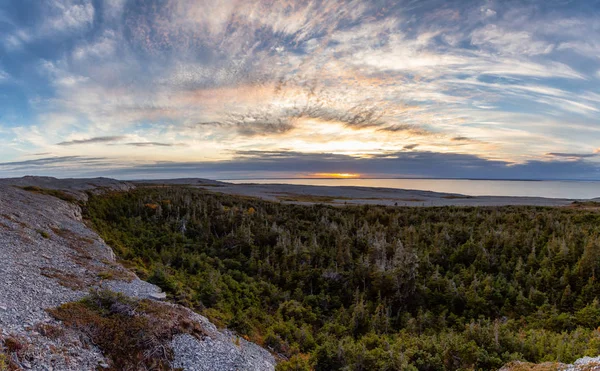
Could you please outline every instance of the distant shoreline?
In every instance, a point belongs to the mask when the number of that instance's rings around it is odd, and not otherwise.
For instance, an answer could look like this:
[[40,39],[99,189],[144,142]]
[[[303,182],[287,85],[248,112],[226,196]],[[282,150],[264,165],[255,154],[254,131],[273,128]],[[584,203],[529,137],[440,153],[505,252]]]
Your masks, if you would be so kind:
[[[333,184],[325,185],[269,183],[261,184],[238,184],[198,178],[189,178],[131,181],[124,182],[107,178],[81,179],[58,179],[50,177],[24,177],[22,178],[0,179],[0,185],[17,186],[35,186],[46,189],[58,189],[74,194],[83,194],[86,190],[110,187],[117,189],[130,190],[135,186],[170,185],[185,185],[213,192],[254,197],[277,202],[301,204],[359,205],[413,206],[417,207],[450,206],[573,206],[575,201],[590,202],[586,207],[596,207],[596,203],[600,201],[600,197],[583,197],[583,191],[579,197],[547,197],[540,195],[530,195],[526,196],[485,194],[481,195],[467,194],[469,187],[453,184],[456,190],[448,191],[391,187],[387,184],[373,185],[338,185]],[[600,187],[587,187],[595,194],[600,193]],[[485,186],[477,191],[484,192],[492,188]]]
[[545,180],[511,180],[475,179],[411,178],[353,178],[349,179],[329,178],[259,178],[255,179],[236,179],[224,180],[220,182],[240,185],[244,184],[251,185],[281,184],[311,186],[338,187],[354,187],[387,188],[403,190],[426,191],[441,193],[460,194],[478,197],[484,196],[503,197],[534,197],[558,199],[591,199],[600,198],[600,182],[593,181]]
[[416,177],[410,178],[390,178],[368,177],[350,177],[346,178],[340,177],[320,177],[316,178],[300,177],[287,177],[283,178],[273,177],[259,177],[257,178],[242,178],[214,179],[214,180],[223,182],[234,181],[239,182],[246,181],[269,180],[346,180],[350,181],[355,180],[449,180],[462,181],[460,180],[469,181],[496,181],[519,182],[600,182],[600,180],[563,179],[505,179],[483,178],[420,178]]

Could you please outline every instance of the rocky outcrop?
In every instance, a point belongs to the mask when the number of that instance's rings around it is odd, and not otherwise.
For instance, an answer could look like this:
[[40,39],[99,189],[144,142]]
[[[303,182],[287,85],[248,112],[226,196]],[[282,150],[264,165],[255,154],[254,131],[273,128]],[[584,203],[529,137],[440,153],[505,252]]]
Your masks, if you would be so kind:
[[[98,348],[90,344],[81,333],[66,327],[49,315],[47,310],[83,298],[91,289],[104,288],[138,298],[162,299],[163,295],[158,287],[143,281],[116,262],[112,251],[97,234],[83,223],[80,206],[43,193],[28,191],[22,187],[38,187],[44,189],[57,189],[72,195],[78,200],[85,200],[88,192],[131,189],[133,185],[103,178],[87,180],[26,177],[0,180],[0,362],[11,362],[15,367],[37,370],[92,370],[109,366],[109,362]],[[275,361],[272,355],[264,349],[229,332],[219,330],[205,318],[188,310],[190,319],[199,323],[209,336],[199,339],[186,334],[174,337],[172,346],[174,354],[173,366],[189,370],[274,370]]]
[[570,364],[559,363],[555,362],[549,362],[537,364],[516,361],[509,364],[500,369],[500,371],[600,371],[600,357],[583,357]]
[[41,189],[58,190],[79,200],[86,201],[88,196],[88,192],[94,194],[98,194],[111,191],[126,191],[135,188],[133,184],[108,178],[74,179],[76,178],[66,179],[59,179],[52,177],[27,176],[19,178],[12,178],[0,179],[0,186],[14,186],[23,188],[28,187],[36,187]]

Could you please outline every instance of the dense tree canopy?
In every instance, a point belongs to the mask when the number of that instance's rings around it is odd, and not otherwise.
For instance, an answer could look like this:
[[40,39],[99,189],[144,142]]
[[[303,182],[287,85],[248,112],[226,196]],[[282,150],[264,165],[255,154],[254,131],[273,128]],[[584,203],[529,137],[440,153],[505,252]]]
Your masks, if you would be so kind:
[[165,289],[171,299],[195,309],[221,326],[226,326],[272,350],[284,359],[279,369],[418,370],[495,369],[514,359],[536,362],[554,360],[571,362],[579,356],[600,354],[600,305],[598,301],[600,286],[595,280],[600,268],[600,214],[597,210],[529,207],[463,207],[414,208],[367,206],[292,205],[213,193],[185,187],[155,187],[91,198],[87,206],[87,218],[124,261],[143,277]]

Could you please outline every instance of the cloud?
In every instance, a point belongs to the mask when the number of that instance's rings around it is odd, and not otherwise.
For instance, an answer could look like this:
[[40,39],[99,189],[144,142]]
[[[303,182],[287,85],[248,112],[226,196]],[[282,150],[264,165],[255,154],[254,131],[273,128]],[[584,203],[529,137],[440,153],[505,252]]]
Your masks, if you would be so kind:
[[23,45],[27,43],[32,40],[32,36],[28,30],[22,29],[16,29],[11,33],[7,33],[5,37],[2,38],[2,42],[4,46],[7,50],[12,51],[17,50],[23,47]]
[[90,43],[86,43],[75,48],[72,54],[74,59],[81,61],[90,58],[94,59],[103,58],[112,58],[118,47],[119,37],[113,30],[106,30],[102,36]]
[[[167,160],[195,162],[204,159],[235,160],[230,148],[275,151],[286,149],[309,156],[322,151],[359,158],[392,153],[439,153],[445,161],[458,151],[488,161],[501,160],[512,164],[538,160],[570,162],[592,158],[576,156],[579,149],[597,146],[590,132],[597,128],[600,101],[595,90],[600,64],[596,52],[600,23],[584,8],[562,5],[552,12],[541,0],[528,3],[416,2],[317,0],[232,0],[214,1],[168,0],[155,4],[126,1],[55,0],[16,6],[29,6],[34,17],[26,22],[6,8],[2,41],[8,70],[23,84],[10,93],[25,118],[10,125],[10,158],[20,159],[20,153],[50,152],[60,155],[80,155],[80,146],[93,143],[111,145],[116,164],[140,157],[149,162]],[[87,146],[87,154],[100,155],[103,146]],[[110,133],[114,137],[97,137],[98,133]]]
[[600,43],[593,41],[587,41],[579,40],[577,41],[570,41],[561,43],[558,47],[559,50],[568,50],[573,51],[582,55],[593,58],[598,58],[598,54],[600,53]]
[[[429,131],[417,124],[390,124],[390,114],[384,104],[375,104],[371,102],[353,103],[335,102],[335,106],[328,102],[327,92],[313,85],[308,92],[297,93],[295,100],[289,103],[287,107],[282,109],[272,105],[257,108],[253,111],[241,113],[228,113],[222,121],[201,122],[191,126],[204,127],[233,128],[240,136],[251,136],[280,135],[285,134],[299,127],[299,121],[310,120],[317,124],[338,123],[342,126],[351,130],[358,130],[372,128],[384,132],[405,132],[417,135],[430,135]],[[396,107],[394,114],[398,115],[402,111],[402,107]]]
[[28,22],[22,26],[15,21],[8,17],[4,21],[12,26],[12,30],[6,32],[4,37],[1,40],[5,48],[9,51],[17,51],[36,41],[55,38],[67,34],[73,34],[82,31],[91,27],[93,23],[95,14],[95,9],[91,1],[85,0],[53,0],[31,4],[23,4],[27,9],[28,13],[32,15],[41,14],[39,18],[42,21],[32,25]]
[[398,132],[406,132],[418,135],[426,136],[427,135],[431,135],[432,133],[415,125],[403,124],[394,124],[382,126],[377,130],[382,131],[395,133]]
[[103,0],[104,10],[104,14],[107,19],[115,19],[122,15],[125,5],[127,0]]
[[[233,113],[227,114],[223,121],[203,122],[195,124],[195,126],[209,126],[235,129],[239,135],[246,136],[269,135],[277,135],[286,133],[294,129],[298,120],[305,119],[312,119],[324,122],[338,122],[349,128],[355,129],[384,126],[385,122],[381,121],[383,113],[374,108],[355,106],[342,110],[326,107],[321,102],[312,102],[308,99],[301,104],[296,104],[292,107],[281,109],[271,106],[267,106],[257,112]],[[381,129],[394,131],[393,128],[386,127]],[[409,130],[408,127],[401,130]]]
[[157,142],[130,142],[128,143],[123,143],[123,145],[137,147],[154,147],[152,146],[164,147],[181,146],[182,144],[167,143]]
[[32,169],[36,167],[42,167],[50,165],[55,165],[76,164],[74,163],[81,165],[94,163],[100,160],[104,160],[104,158],[99,158],[80,156],[60,156],[56,157],[50,157],[32,160],[19,161],[9,162],[1,162],[0,167],[3,167],[7,169],[13,169],[13,170],[17,167],[24,166],[28,169]]
[[108,143],[112,142],[121,141],[127,137],[121,136],[102,136],[100,137],[96,137],[85,139],[79,139],[67,141],[62,142],[56,144],[62,146],[80,145],[87,144]]
[[217,122],[203,122],[192,125],[198,127],[205,127],[209,126],[223,128],[233,128],[239,135],[248,137],[283,134],[295,129],[290,117],[278,116],[266,112],[259,114],[254,113],[240,114],[230,114],[225,121]]
[[16,162],[0,163],[0,170],[9,175],[35,174],[42,175],[51,174],[53,170],[60,169],[70,176],[83,176],[87,177],[104,176],[126,179],[142,179],[190,176],[217,178],[256,178],[257,174],[269,174],[273,176],[299,176],[317,173],[336,173],[340,172],[357,173],[364,176],[384,174],[389,177],[427,177],[495,179],[596,179],[600,173],[600,165],[580,159],[565,161],[529,161],[518,163],[485,159],[477,156],[457,153],[447,154],[424,151],[396,152],[366,157],[355,157],[341,154],[323,153],[310,154],[288,151],[237,151],[231,160],[218,162],[192,162],[158,161],[135,164],[130,162],[104,158],[88,158],[79,156],[61,157]]
[[49,2],[47,11],[51,14],[45,21],[42,27],[46,32],[54,32],[77,31],[85,27],[89,27],[92,23],[94,18],[95,10],[91,1],[55,0],[56,1]]
[[129,138],[126,136],[101,136],[99,137],[95,137],[84,139],[78,139],[61,142],[56,144],[60,146],[65,146],[84,145],[91,144],[108,143],[111,145],[118,145],[136,147],[165,147],[182,146],[186,144],[180,143],[170,143],[150,141],[127,142],[121,143],[117,143]]
[[525,31],[513,31],[502,28],[495,24],[489,24],[472,32],[471,37],[471,44],[490,49],[496,52],[502,52],[513,55],[526,55],[530,56],[542,54],[547,54],[553,51],[554,44],[539,40],[535,40],[533,35]]
[[358,21],[369,8],[363,1],[357,0],[344,1],[340,0],[320,1],[289,1],[269,0],[255,1],[226,0],[215,2],[211,1],[171,0],[159,5],[143,7],[133,14],[128,29],[135,41],[142,45],[150,52],[156,52],[166,48],[173,50],[179,50],[203,44],[209,46],[216,46],[228,53],[238,53],[244,50],[253,50],[257,31],[261,29],[263,38],[274,37],[288,39],[290,44],[298,45],[309,40],[327,35],[342,24]]
[[595,151],[593,152],[595,153],[589,153],[585,154],[579,153],[559,153],[553,152],[545,154],[548,156],[557,157],[561,157],[575,159],[588,158],[600,156],[600,154]]

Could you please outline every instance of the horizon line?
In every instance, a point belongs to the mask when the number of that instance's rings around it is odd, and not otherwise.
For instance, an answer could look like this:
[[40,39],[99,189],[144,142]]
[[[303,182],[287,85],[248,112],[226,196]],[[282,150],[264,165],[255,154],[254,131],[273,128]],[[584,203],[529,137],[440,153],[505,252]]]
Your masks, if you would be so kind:
[[[584,179],[550,178],[546,179],[526,178],[457,178],[435,177],[412,177],[408,178],[396,177],[392,177],[388,178],[384,177],[366,177],[344,178],[328,177],[324,178],[290,177],[284,177],[280,178],[276,177],[260,177],[256,178],[214,178],[210,180],[222,181],[224,182],[229,181],[274,180],[342,180],[346,181],[359,180],[469,180],[492,181],[558,181],[583,182],[598,182],[600,179]],[[184,178],[169,178],[172,179],[186,179]],[[207,180],[211,178],[203,178]]]

